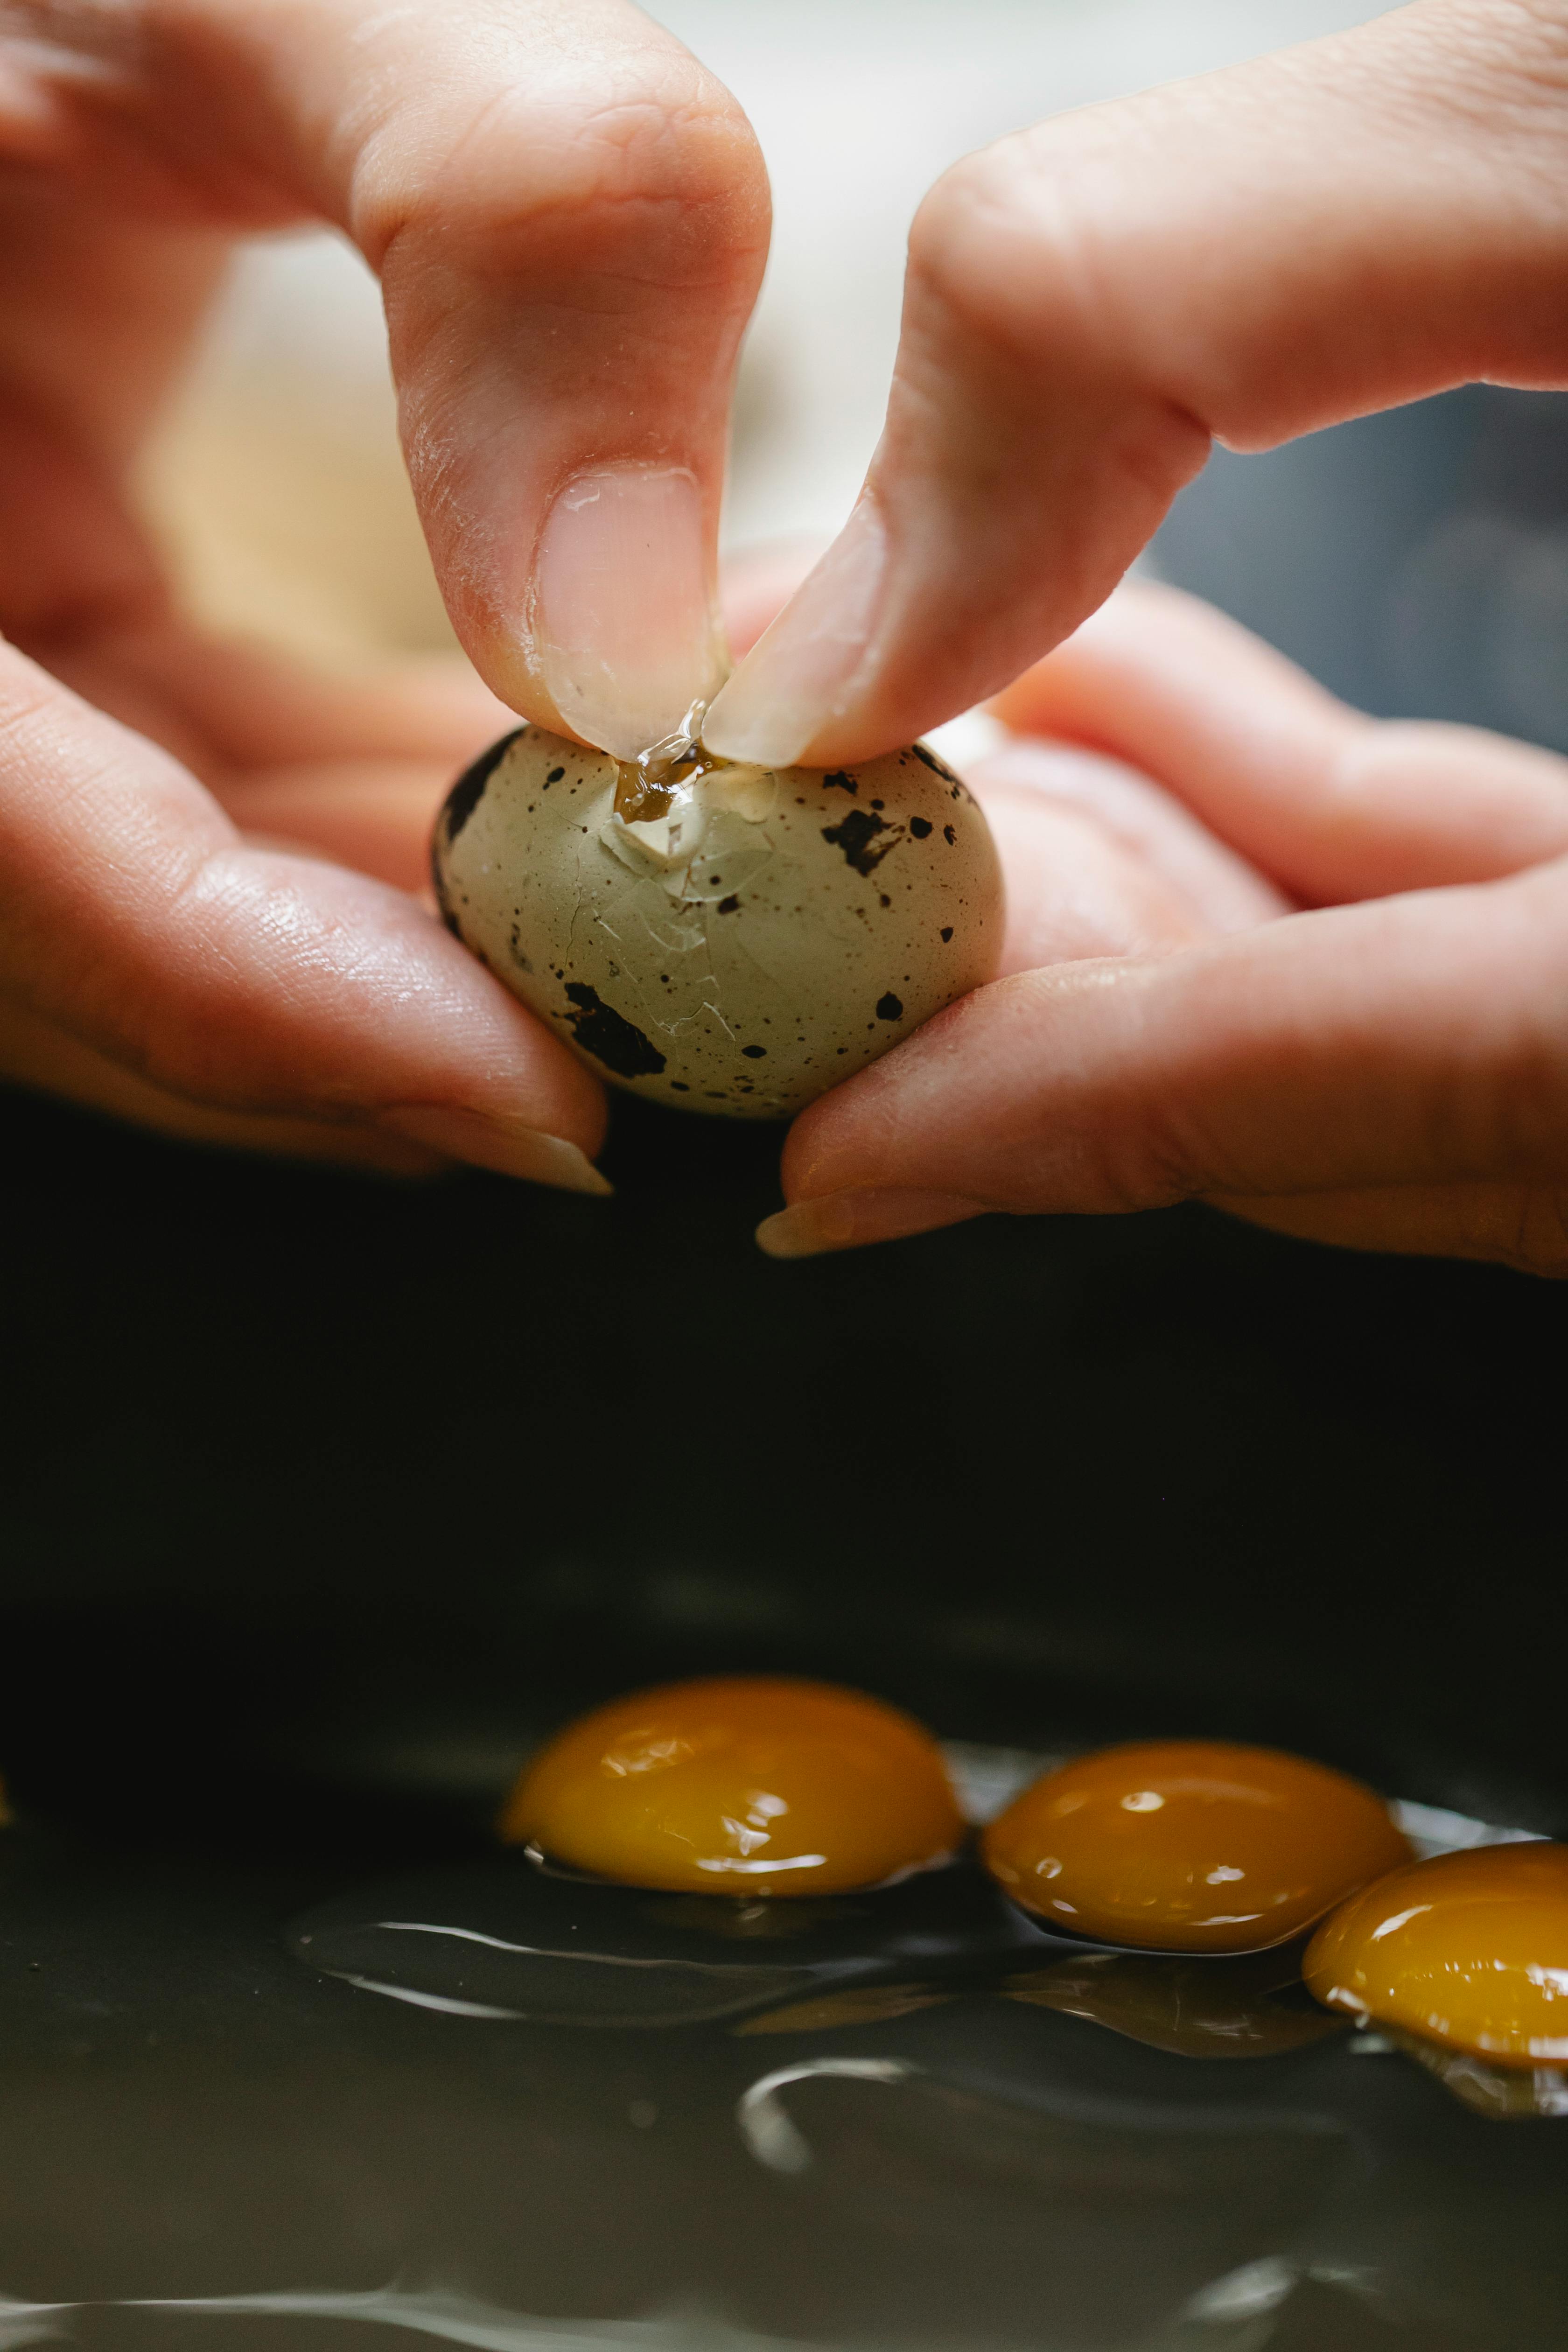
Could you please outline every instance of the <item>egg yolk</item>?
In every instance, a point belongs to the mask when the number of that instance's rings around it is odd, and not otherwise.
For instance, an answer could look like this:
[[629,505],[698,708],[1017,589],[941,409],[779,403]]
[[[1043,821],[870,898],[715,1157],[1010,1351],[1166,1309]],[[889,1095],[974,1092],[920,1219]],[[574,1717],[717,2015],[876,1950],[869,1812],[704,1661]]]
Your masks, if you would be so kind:
[[1303,1972],[1309,1990],[1325,2005],[1478,2055],[1507,2068],[1568,2063],[1568,1844],[1521,1843],[1445,1854],[1403,1868],[1368,1886],[1321,1925],[1308,1948]]
[[951,1853],[964,1828],[936,1742],[914,1721],[875,1699],[828,1685],[784,1678],[739,1677],[691,1681],[626,1696],[584,1717],[553,1739],[525,1769],[500,1818],[500,1835],[509,1842],[536,1842],[552,1859],[644,1887],[753,1895],[807,1895],[869,1885]]
[[983,1850],[988,1868],[1019,1905],[1075,1933],[1107,1943],[1172,1951],[1238,1952],[1264,1949],[1292,1937],[1367,1881],[1410,1860],[1410,1849],[1371,1790],[1325,1767],[1277,1751],[1217,1742],[1175,1740],[1129,1745],[1085,1756],[1034,1783],[986,1830]]

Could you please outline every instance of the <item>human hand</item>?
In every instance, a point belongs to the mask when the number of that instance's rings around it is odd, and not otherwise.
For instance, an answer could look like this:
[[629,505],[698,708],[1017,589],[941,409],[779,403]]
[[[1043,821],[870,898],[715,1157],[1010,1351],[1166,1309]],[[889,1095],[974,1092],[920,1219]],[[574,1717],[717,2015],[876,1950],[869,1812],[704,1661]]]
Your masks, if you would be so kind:
[[1353,31],[1223,72],[1055,119],[972,155],[936,184],[912,230],[902,340],[883,439],[849,526],[715,702],[703,732],[711,749],[740,758],[835,763],[882,751],[996,691],[1060,640],[1106,596],[1216,438],[1245,450],[1477,377],[1522,385],[1568,383],[1568,194],[1560,163],[1568,121],[1568,0],[1422,0]]
[[663,733],[718,677],[710,572],[731,371],[766,247],[766,187],[751,133],[732,102],[680,46],[622,0],[458,0],[439,12],[374,10],[365,0],[12,1],[0,47],[0,861],[7,908],[0,957],[0,1070],[184,1133],[409,1169],[456,1157],[589,1191],[605,1115],[597,1084],[415,903],[433,802],[510,714],[474,680],[435,667],[335,684],[256,653],[202,641],[180,619],[125,490],[138,443],[237,233],[319,218],[349,234],[382,276],[410,472],[449,610],[476,667],[509,707],[622,750]]
[[1107,1213],[1204,1198],[1278,1231],[1353,1246],[1491,1259],[1539,1274],[1568,1275],[1568,761],[1468,728],[1373,721],[1347,709],[1228,620],[1173,591],[1131,584],[996,706],[1019,739],[970,778],[1000,837],[1011,902],[1005,972],[801,1115],[784,1150],[785,1211],[762,1228],[763,1245],[786,1257],[905,1234],[995,1211]]

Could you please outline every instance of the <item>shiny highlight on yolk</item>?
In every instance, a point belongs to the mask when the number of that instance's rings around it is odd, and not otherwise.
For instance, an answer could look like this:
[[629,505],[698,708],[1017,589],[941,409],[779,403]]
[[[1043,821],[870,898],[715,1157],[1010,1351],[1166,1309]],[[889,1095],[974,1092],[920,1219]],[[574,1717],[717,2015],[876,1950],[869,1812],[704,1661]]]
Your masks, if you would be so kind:
[[1366,1888],[1323,1923],[1308,1948],[1303,1972],[1309,1990],[1325,2005],[1510,2067],[1568,2064],[1568,1844],[1521,1843],[1442,1854],[1397,1871]]
[[594,1711],[559,1734],[525,1769],[500,1818],[500,1835],[509,1842],[535,1842],[551,1858],[611,1878],[650,1888],[748,1895],[812,1895],[866,1886],[943,1856],[958,1844],[964,1828],[936,1742],[910,1717],[866,1696],[807,1681],[761,1676],[700,1679],[633,1695]]
[[985,1864],[1016,1901],[1049,1922],[1095,1940],[1151,1949],[1222,1953],[1261,1950],[1291,1938],[1366,1882],[1409,1861],[1410,1849],[1373,1792],[1330,1769],[1279,1751],[1218,1742],[1174,1740],[1126,1745],[1078,1759],[1033,1784],[986,1830],[983,1848]]

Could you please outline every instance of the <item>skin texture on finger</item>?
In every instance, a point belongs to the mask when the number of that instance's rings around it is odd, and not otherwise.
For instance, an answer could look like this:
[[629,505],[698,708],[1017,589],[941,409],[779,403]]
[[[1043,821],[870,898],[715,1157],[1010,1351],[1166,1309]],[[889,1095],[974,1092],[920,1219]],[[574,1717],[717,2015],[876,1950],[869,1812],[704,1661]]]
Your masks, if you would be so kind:
[[428,887],[429,840],[437,813],[456,778],[481,751],[517,723],[459,655],[415,657],[337,675],[259,645],[211,638],[173,619],[150,626],[73,635],[47,665],[52,673],[97,707],[175,755],[246,835],[301,845],[421,897]]
[[[68,646],[83,634],[164,614],[166,593],[158,557],[124,497],[127,469],[221,272],[228,241],[226,231],[184,218],[146,220],[121,201],[106,205],[82,188],[53,152],[35,157],[15,122],[15,80],[0,70],[0,628],[27,649],[43,655],[47,640]],[[0,34],[0,69],[13,56]]]
[[[1066,744],[1021,737],[981,759],[965,778],[997,831],[1037,821],[1039,811],[1075,812],[1152,887],[1157,882],[1173,914],[1144,940],[1130,936],[1120,946],[1110,935],[1096,953],[1126,952],[1246,929],[1291,911],[1291,903],[1277,887],[1205,827],[1176,799],[1125,763]],[[1009,911],[1026,920],[1031,884],[1009,879]],[[1032,886],[1036,895],[1069,877],[1055,867],[1038,869]],[[1012,961],[1009,950],[1008,970],[1060,960],[1047,953]]]
[[1391,1254],[1450,1256],[1491,1263],[1550,1279],[1568,1279],[1568,1183],[1502,1183],[1443,1186],[1399,1186],[1258,1201],[1215,1198],[1212,1204],[1272,1231],[1339,1247]]
[[435,818],[457,775],[516,721],[460,656],[433,656],[335,676],[260,646],[211,639],[174,624],[153,629],[108,633],[74,643],[50,665],[53,673],[95,705],[178,756],[246,835],[303,846],[423,898],[428,887],[429,843]]
[[1320,904],[1505,877],[1568,853],[1568,760],[1464,726],[1373,720],[1340,703],[1279,653],[1198,599],[1153,583],[1128,583],[1062,646],[1016,681],[992,707],[1010,728],[1096,746],[1153,775],[1210,829],[1303,903]]
[[631,8],[554,11],[563,26],[550,58],[519,59],[512,92],[498,99],[491,67],[464,101],[472,120],[428,188],[410,189],[405,158],[370,142],[354,173],[353,232],[382,275],[409,472],[456,630],[483,676],[518,709],[627,756],[677,726],[692,702],[713,694],[726,665],[714,594],[715,548],[734,364],[760,279],[769,228],[765,177],[750,128],[728,95],[676,41]]
[[0,625],[12,641],[40,656],[52,644],[68,646],[103,628],[145,624],[167,615],[167,590],[153,551],[123,501],[112,472],[39,411],[0,382]]
[[447,765],[375,761],[358,764],[342,761],[319,769],[302,763],[269,776],[262,774],[216,791],[214,797],[249,840],[262,835],[276,844],[300,847],[423,899],[430,890],[430,844],[434,823],[454,779]]
[[1198,1196],[1264,1198],[1402,1184],[1554,1181],[1568,1168],[1568,869],[1560,865],[1510,881],[1294,917],[1155,961],[1070,964],[1019,975],[976,992],[800,1117],[785,1147],[784,1188],[791,1202],[853,1191],[921,1190],[1014,1211],[1118,1212]]
[[1113,837],[1091,814],[1058,805],[1024,785],[984,782],[972,785],[994,837],[1005,880],[1006,921],[999,976],[1079,959],[1170,952],[1209,935],[1195,908],[1167,878]]
[[1333,421],[1479,377],[1521,384],[1561,384],[1568,372],[1568,317],[1559,296],[1568,253],[1568,188],[1557,166],[1568,110],[1568,8],[1537,0],[1423,0],[1351,32],[1208,77],[1058,118],[973,156],[937,184],[912,230],[902,341],[883,438],[847,532],[730,682],[711,713],[705,740],[730,756],[829,762],[879,752],[1000,688],[1101,603],[1216,438],[1257,449]]
[[204,781],[305,763],[419,759],[460,764],[516,724],[515,715],[490,692],[459,655],[406,656],[349,669],[318,667],[255,641],[214,637],[175,619],[144,630],[107,630],[58,649],[46,667],[97,707],[170,747],[174,732],[196,747]]
[[344,868],[247,847],[198,783],[163,753],[73,697],[15,650],[0,647],[0,744],[6,788],[0,799],[0,867],[7,876],[7,920],[0,951],[0,985],[13,1001],[160,1090],[218,1109],[363,1124],[436,1112],[459,1121],[447,1146],[426,1120],[416,1139],[431,1149],[474,1159],[473,1121],[512,1139],[516,1172],[535,1172],[542,1157],[527,1136],[558,1139],[561,1151],[592,1156],[604,1131],[603,1095],[590,1075],[408,897]]
[[345,229],[382,277],[407,463],[449,611],[475,664],[510,706],[622,751],[639,748],[717,684],[724,659],[713,600],[714,548],[734,358],[760,278],[769,229],[766,180],[752,131],[732,100],[675,38],[624,0],[458,0],[439,11],[371,8],[365,0],[147,0],[80,11],[60,0],[21,0],[32,106],[0,110],[0,149],[19,111],[27,120],[33,169],[164,222],[233,226],[318,215]]
[[149,220],[122,199],[106,203],[59,160],[17,156],[0,98],[0,384],[51,421],[72,444],[114,472],[127,466],[168,389],[192,333],[221,277],[231,241],[226,226],[162,215]]
[[0,1080],[56,1097],[178,1140],[265,1156],[324,1162],[410,1180],[437,1174],[452,1164],[447,1159],[381,1129],[226,1111],[191,1101],[157,1087],[58,1026],[0,997]]

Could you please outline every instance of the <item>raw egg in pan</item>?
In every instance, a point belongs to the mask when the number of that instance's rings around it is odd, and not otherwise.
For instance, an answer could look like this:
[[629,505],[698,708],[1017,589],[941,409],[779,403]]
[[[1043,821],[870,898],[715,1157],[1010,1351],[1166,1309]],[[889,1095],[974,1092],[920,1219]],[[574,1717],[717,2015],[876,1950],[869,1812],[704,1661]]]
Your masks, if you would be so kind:
[[1510,2069],[1568,2067],[1568,1845],[1525,1841],[1444,1854],[1401,1868],[1363,1889],[1321,1926],[1308,1948],[1303,1973],[1310,1990],[1328,2007]]
[[1279,1751],[1220,1742],[1169,1739],[1112,1748],[1074,1760],[1029,1786],[986,1831],[982,1846],[986,1865],[1016,1901],[1056,1927],[1097,1942],[1163,1951],[1235,1953],[1260,1950],[1292,1938],[1367,1882],[1410,1861],[1410,1849],[1373,1791],[1326,1767]]
[[549,1860],[643,1888],[746,1896],[808,1896],[868,1887],[941,1860],[961,1843],[964,1824],[937,1744],[922,1727],[898,1710],[863,1695],[805,1680],[742,1676],[689,1681],[619,1698],[576,1721],[555,1738],[525,1769],[500,1817],[502,1839],[535,1845]]

